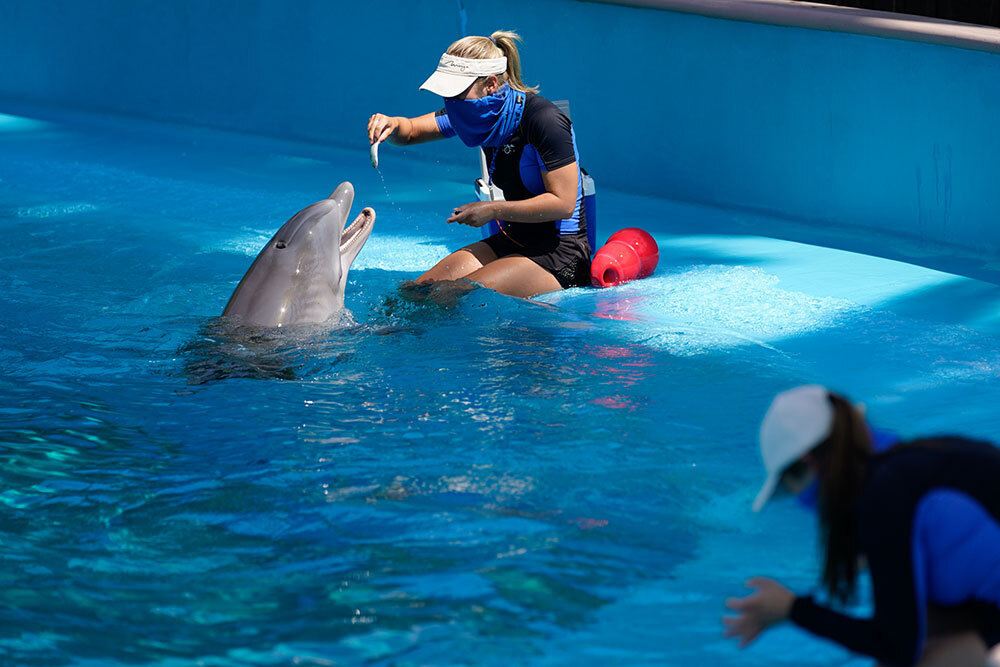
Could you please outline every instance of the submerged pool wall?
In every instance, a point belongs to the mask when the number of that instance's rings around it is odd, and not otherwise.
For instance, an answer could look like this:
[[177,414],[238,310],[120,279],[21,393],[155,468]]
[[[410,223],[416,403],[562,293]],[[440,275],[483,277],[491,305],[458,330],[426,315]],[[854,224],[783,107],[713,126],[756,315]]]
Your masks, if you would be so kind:
[[[765,212],[804,223],[793,235],[810,242],[809,228],[828,235],[843,227],[870,229],[872,241],[862,251],[893,256],[894,238],[911,248],[925,246],[930,256],[942,248],[1000,260],[998,161],[1000,157],[1000,55],[986,50],[706,16],[692,13],[568,0],[488,2],[481,0],[364,3],[270,0],[87,1],[8,0],[0,8],[0,113],[22,103],[62,106],[198,124],[365,149],[363,126],[372,111],[414,115],[439,108],[439,98],[416,90],[444,48],[466,28],[471,35],[506,27],[522,32],[525,78],[553,99],[571,99],[583,163],[602,186],[737,210]],[[418,151],[429,159],[470,163],[470,179],[476,162],[456,141]],[[604,231],[628,223],[603,208]]]

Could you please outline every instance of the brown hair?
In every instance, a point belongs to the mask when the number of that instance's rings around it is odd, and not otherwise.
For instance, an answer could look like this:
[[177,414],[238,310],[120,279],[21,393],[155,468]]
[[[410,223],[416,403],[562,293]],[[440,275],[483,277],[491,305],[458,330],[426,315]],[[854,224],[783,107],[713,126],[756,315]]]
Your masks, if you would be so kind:
[[834,599],[848,601],[854,593],[859,566],[860,547],[859,543],[858,504],[867,471],[869,458],[873,451],[870,434],[863,415],[844,397],[830,392],[827,397],[835,410],[830,435],[812,450],[820,472],[819,506],[820,530],[825,549],[825,559],[822,578],[823,584]]
[[465,58],[480,59],[507,57],[507,70],[498,76],[499,80],[506,83],[512,88],[519,91],[537,93],[539,89],[537,86],[529,87],[522,80],[520,60],[517,44],[521,39],[517,33],[510,31],[495,31],[490,37],[478,36],[471,36],[465,37],[455,42],[448,47],[447,54]]

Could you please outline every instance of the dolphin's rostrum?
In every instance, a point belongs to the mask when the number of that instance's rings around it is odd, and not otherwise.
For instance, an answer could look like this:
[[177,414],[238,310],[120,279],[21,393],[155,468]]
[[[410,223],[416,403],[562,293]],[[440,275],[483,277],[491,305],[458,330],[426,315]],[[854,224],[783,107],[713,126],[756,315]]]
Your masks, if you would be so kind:
[[222,315],[237,317],[244,323],[267,327],[324,322],[343,308],[345,287],[349,268],[370,235],[376,215],[373,209],[366,207],[348,227],[346,222],[354,197],[352,183],[343,182],[328,198],[313,204],[299,212],[284,224],[259,254],[235,290]]

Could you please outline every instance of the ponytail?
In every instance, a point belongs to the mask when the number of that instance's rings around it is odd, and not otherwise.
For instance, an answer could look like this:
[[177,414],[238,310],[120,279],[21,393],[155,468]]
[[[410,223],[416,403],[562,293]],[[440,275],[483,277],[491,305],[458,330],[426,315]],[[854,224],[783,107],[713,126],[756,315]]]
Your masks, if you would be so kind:
[[822,580],[831,597],[846,602],[854,593],[859,566],[860,547],[859,540],[859,518],[858,505],[868,466],[868,460],[873,450],[871,439],[864,416],[842,396],[831,393],[827,396],[834,409],[834,418],[829,436],[813,450],[820,472],[819,508],[821,536],[825,547],[825,558]]
[[516,43],[522,40],[517,33],[510,31],[495,31],[490,37],[476,36],[465,37],[455,42],[447,48],[447,54],[465,58],[486,59],[507,57],[507,69],[503,74],[497,75],[500,81],[507,84],[516,91],[536,93],[540,89],[536,86],[528,86],[523,82],[518,48]]
[[522,40],[517,33],[510,31],[497,31],[491,34],[491,39],[502,52],[507,59],[507,69],[505,73],[506,82],[512,88],[519,91],[537,93],[539,90],[538,86],[530,87],[523,82],[521,72],[520,58],[517,43]]

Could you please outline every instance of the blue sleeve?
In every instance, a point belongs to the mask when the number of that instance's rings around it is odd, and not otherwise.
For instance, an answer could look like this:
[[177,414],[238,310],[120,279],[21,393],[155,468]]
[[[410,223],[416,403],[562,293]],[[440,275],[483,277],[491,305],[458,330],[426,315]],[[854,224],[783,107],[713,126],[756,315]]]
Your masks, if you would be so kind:
[[456,136],[456,132],[451,123],[445,110],[442,109],[435,113],[435,120],[439,130],[445,138]]
[[928,597],[936,603],[948,606],[960,604],[970,599],[976,599],[1000,605],[1000,524],[972,497],[954,488],[939,487],[922,496],[917,508],[914,531],[914,549],[923,552],[928,564],[934,564],[933,572],[928,568]]
[[901,441],[900,437],[893,432],[881,428],[870,427],[869,432],[871,437],[873,448],[875,452],[884,452]]

